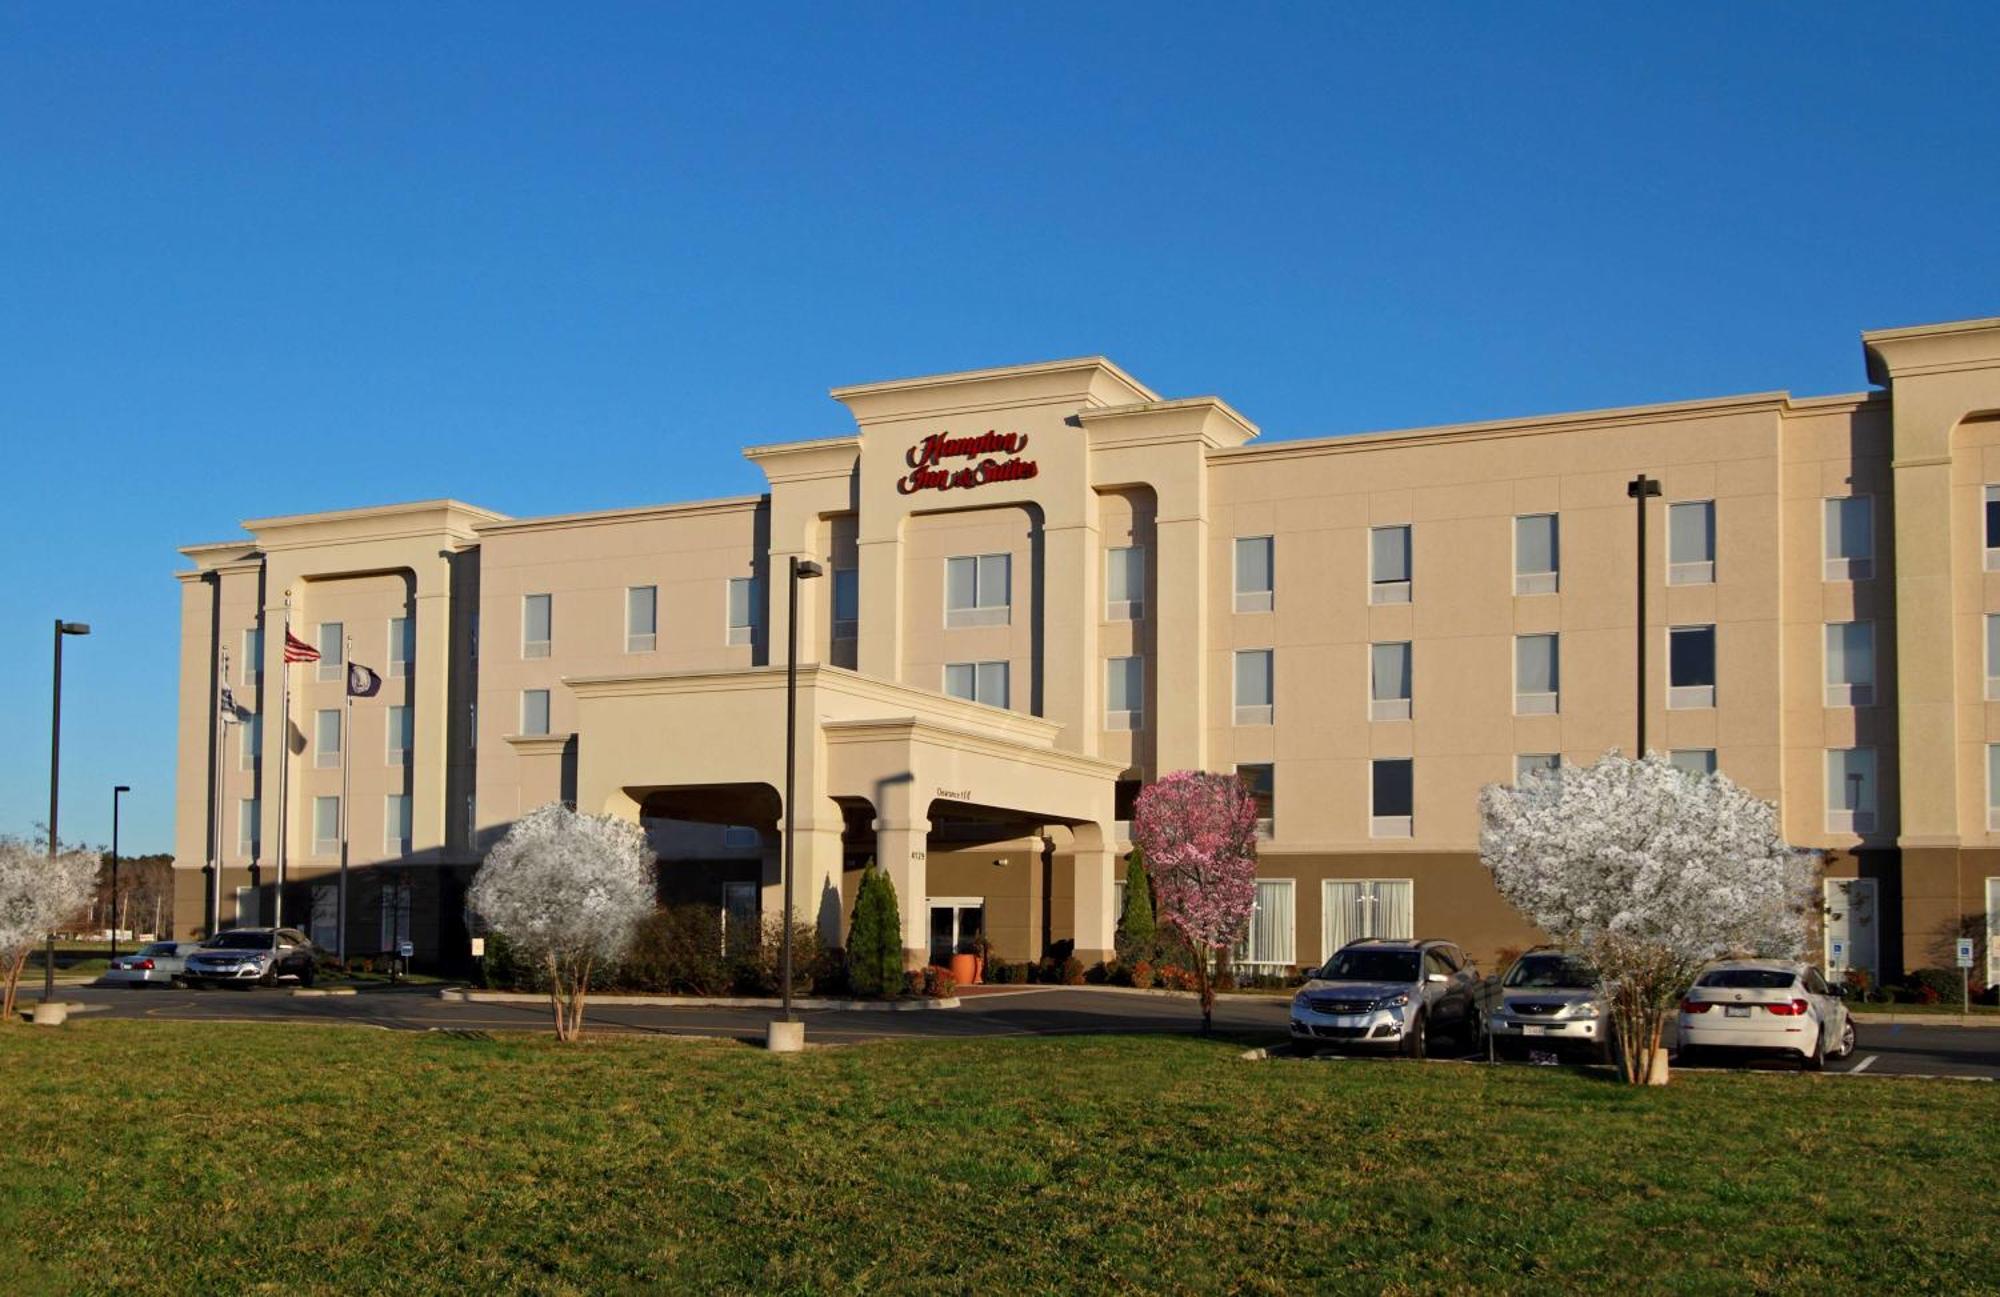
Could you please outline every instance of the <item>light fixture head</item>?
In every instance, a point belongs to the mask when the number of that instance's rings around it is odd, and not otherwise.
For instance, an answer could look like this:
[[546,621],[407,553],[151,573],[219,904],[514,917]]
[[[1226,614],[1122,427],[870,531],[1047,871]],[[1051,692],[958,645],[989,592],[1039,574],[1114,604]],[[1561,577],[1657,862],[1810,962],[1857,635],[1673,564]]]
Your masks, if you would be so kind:
[[80,636],[91,634],[89,624],[78,622],[58,622],[58,629],[61,634]]
[[114,794],[120,794],[131,791],[130,786],[122,785],[114,786]]
[[823,567],[815,561],[795,558],[793,562],[793,573],[799,579],[811,579],[819,577],[825,573]]

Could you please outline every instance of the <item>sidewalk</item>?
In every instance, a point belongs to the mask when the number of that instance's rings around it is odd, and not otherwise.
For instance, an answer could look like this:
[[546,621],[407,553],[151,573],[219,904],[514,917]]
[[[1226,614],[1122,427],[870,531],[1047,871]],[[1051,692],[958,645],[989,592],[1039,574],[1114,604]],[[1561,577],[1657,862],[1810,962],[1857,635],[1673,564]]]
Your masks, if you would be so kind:
[[2000,1029],[2000,1014],[1926,1013],[1910,1013],[1859,1011],[1851,1011],[1851,1017],[1857,1026],[1877,1024],[1915,1026],[1943,1026],[1973,1028]]

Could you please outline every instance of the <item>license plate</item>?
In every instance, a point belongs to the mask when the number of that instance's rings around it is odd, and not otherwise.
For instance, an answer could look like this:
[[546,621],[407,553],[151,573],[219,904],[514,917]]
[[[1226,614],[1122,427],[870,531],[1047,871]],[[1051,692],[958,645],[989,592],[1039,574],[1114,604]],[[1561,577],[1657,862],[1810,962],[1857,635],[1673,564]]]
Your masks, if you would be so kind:
[[1750,1006],[1725,1006],[1725,1016],[1732,1018],[1748,1018],[1751,1013]]
[[1550,1030],[1546,1025],[1524,1024],[1522,1028],[1522,1034],[1526,1036],[1545,1036],[1549,1034]]

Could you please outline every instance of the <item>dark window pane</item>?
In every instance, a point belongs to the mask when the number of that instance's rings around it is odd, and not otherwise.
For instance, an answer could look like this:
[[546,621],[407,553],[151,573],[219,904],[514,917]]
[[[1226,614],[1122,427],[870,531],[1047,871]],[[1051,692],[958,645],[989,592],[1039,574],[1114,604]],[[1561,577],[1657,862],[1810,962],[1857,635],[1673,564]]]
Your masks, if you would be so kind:
[[1986,548],[2000,548],[2000,500],[1989,500],[1986,503],[1985,542]]
[[1672,687],[1714,686],[1715,682],[1715,631],[1713,627],[1676,629],[1671,634],[1670,678]]
[[1406,759],[1394,760],[1378,760],[1373,763],[1373,815],[1379,817],[1404,817],[1413,815],[1413,762]]

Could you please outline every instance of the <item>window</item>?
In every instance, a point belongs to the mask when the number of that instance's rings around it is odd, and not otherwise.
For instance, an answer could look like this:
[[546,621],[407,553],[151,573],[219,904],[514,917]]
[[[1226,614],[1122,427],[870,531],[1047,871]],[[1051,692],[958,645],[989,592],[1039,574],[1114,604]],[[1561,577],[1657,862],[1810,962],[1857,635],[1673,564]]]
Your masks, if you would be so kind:
[[727,618],[726,643],[733,646],[750,645],[754,643],[758,608],[758,584],[754,577],[730,578],[727,589]]
[[261,628],[245,629],[242,635],[242,650],[241,681],[247,685],[254,685],[260,681],[263,650],[263,634]]
[[[1872,498],[1865,496],[1826,499],[1824,521],[1825,579],[1830,581],[1870,579],[1873,574],[1873,533]],[[1987,508],[1990,521],[1993,508],[1991,489],[1989,487]]]
[[523,597],[522,658],[527,659],[547,658],[550,654],[552,638],[552,596],[548,594],[531,594]]
[[240,725],[240,751],[239,766],[243,771],[255,770],[261,757],[261,716],[253,714],[244,718]]
[[1255,884],[1253,908],[1244,940],[1238,944],[1232,957],[1232,965],[1266,973],[1288,971],[1295,966],[1294,881],[1289,879],[1258,879]]
[[1267,838],[1273,836],[1275,815],[1275,766],[1267,763],[1237,765],[1236,773],[1256,805],[1257,811],[1256,825],[1259,836]]
[[1352,941],[1373,938],[1408,940],[1414,935],[1413,888],[1412,880],[1354,879],[1328,879],[1323,882],[1322,954],[1328,958]]
[[1988,485],[1984,492],[1984,566],[1986,570],[2000,569],[2000,486]]
[[[1130,843],[1132,823],[1137,798],[1143,787],[1142,780],[1117,780],[1114,785],[1114,837],[1120,843]],[[1119,907],[1119,914],[1123,912],[1122,902]]]
[[1668,579],[1670,584],[1707,584],[1715,581],[1715,514],[1713,501],[1672,502],[1669,506],[1669,568]]
[[391,705],[386,710],[385,734],[386,738],[386,763],[392,766],[408,764],[408,752],[412,746],[413,734],[413,713],[408,705]]
[[1274,609],[1274,539],[1269,536],[1236,538],[1234,545],[1234,610],[1239,613],[1269,612]]
[[1412,715],[1412,645],[1407,642],[1371,644],[1371,690],[1370,719],[1378,721],[1408,720]]
[[1515,520],[1515,594],[1522,595],[1554,593],[1559,589],[1559,548],[1557,515],[1552,514],[1518,516]]
[[314,817],[313,823],[314,855],[334,855],[339,849],[340,825],[340,800],[338,796],[316,796],[313,803]]
[[246,859],[257,859],[261,853],[261,829],[259,799],[252,797],[239,800],[238,833],[238,853]]
[[411,940],[411,921],[415,886],[408,879],[384,882],[380,895],[380,951],[393,955],[397,953],[401,943]]
[[625,652],[632,653],[655,651],[657,643],[657,586],[628,587],[627,594],[627,619]]
[[1519,754],[1516,759],[1516,784],[1522,784],[1532,777],[1555,774],[1560,771],[1560,755],[1552,753]]
[[384,826],[384,850],[396,855],[407,854],[410,849],[411,835],[411,797],[406,794],[390,794],[385,797]]
[[316,667],[316,679],[323,682],[344,680],[344,625],[340,622],[324,622],[317,625],[317,648],[320,655]]
[[1273,651],[1268,649],[1238,650],[1234,656],[1234,725],[1269,725],[1274,721],[1273,686]]
[[1413,830],[1413,760],[1406,759],[1377,759],[1372,762],[1371,781],[1371,835],[1377,837],[1411,837]]
[[1717,768],[1716,754],[1713,749],[1679,749],[1671,751],[1669,758],[1671,765],[1687,774],[1697,777],[1705,777],[1715,773]]
[[1986,679],[1985,696],[1988,701],[2000,701],[2000,614],[1988,614],[1985,618],[1986,639],[1985,662],[1985,675]]
[[547,736],[550,732],[550,691],[543,689],[522,690],[521,699],[521,734],[525,736]]
[[390,618],[388,625],[388,648],[387,657],[390,677],[407,677],[410,672],[415,650],[415,622],[410,616]]
[[1108,658],[1105,683],[1106,712],[1105,729],[1110,730],[1137,730],[1143,728],[1144,698],[1144,660],[1136,656]]
[[1829,623],[1825,629],[1826,705],[1830,707],[1857,707],[1873,705],[1875,699],[1875,662],[1873,624],[1869,622]]
[[258,926],[260,922],[259,889],[253,886],[239,886],[234,890],[235,908],[235,924],[240,927]]
[[338,887],[332,883],[311,887],[310,933],[314,944],[324,950],[331,951],[337,949],[339,937],[338,918],[339,912]]
[[1106,621],[1140,621],[1145,615],[1145,549],[1137,546],[1110,548],[1106,555]]
[[315,767],[320,768],[338,767],[341,759],[341,737],[342,714],[339,709],[320,709],[315,714]]
[[1872,748],[1832,749],[1827,754],[1828,787],[1827,792],[1827,827],[1830,832],[1872,833],[1876,826],[1876,754]]
[[1001,554],[953,557],[946,560],[946,628],[960,628],[1009,625],[1010,621],[1011,583],[1011,555]]
[[1412,593],[1412,555],[1411,528],[1407,525],[1372,528],[1370,534],[1370,602],[1377,604],[1410,602]]
[[1009,707],[1010,664],[1006,661],[990,661],[947,664],[944,670],[944,692],[950,696],[1001,708]]
[[1716,627],[1711,626],[1671,627],[1669,634],[1669,708],[1707,708],[1715,706],[1716,650]]
[[1560,674],[1559,637],[1553,633],[1515,636],[1515,666],[1516,682],[1515,713],[1521,715],[1538,715],[1553,714],[1559,712]]
[[[2000,744],[1989,744],[1987,748],[1987,826],[1989,831],[2000,830]],[[1989,923],[2000,916],[1989,915]]]
[[832,574],[832,638],[836,640],[852,640],[858,636],[859,596],[858,567],[834,568]]

